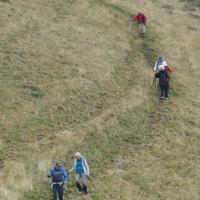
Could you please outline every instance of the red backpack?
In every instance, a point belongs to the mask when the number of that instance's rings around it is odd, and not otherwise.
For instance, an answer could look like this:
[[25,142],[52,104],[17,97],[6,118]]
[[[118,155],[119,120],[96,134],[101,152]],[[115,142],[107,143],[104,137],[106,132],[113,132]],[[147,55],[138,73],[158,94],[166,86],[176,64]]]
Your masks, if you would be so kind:
[[167,66],[166,65],[166,69],[169,75],[169,76],[173,73],[173,69],[171,67]]

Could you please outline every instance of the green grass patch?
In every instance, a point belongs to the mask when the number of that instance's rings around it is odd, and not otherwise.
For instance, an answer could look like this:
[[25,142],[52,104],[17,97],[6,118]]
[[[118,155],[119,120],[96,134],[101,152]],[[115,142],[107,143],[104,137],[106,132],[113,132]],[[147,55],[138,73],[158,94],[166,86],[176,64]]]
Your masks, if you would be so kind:
[[44,96],[45,94],[39,87],[31,85],[23,85],[22,88],[25,89],[24,93],[29,95],[35,98],[40,98]]

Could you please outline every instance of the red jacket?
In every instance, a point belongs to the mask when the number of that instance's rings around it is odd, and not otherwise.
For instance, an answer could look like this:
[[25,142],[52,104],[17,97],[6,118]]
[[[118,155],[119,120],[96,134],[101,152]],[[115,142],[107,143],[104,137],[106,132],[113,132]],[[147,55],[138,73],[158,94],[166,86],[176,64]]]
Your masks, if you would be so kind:
[[146,24],[147,18],[144,14],[141,13],[135,16],[133,16],[133,21],[136,21],[137,19],[139,25],[140,24]]

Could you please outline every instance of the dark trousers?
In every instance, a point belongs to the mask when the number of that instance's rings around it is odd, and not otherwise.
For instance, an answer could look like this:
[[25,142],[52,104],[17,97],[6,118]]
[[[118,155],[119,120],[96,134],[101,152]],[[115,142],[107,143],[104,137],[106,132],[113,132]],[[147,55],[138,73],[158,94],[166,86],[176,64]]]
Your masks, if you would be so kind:
[[53,191],[53,200],[57,200],[57,194],[58,192],[59,200],[63,200],[63,183],[62,185],[58,184],[54,184],[52,189]]
[[167,98],[168,97],[169,85],[160,85],[161,95],[161,97],[163,97]]

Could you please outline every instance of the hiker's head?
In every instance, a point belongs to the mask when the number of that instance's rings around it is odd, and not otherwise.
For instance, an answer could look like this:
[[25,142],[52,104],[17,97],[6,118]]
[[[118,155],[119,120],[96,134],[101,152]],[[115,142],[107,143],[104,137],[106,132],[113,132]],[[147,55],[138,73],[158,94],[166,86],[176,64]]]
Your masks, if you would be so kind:
[[77,160],[81,159],[82,155],[80,154],[82,153],[76,152],[75,156],[75,160],[76,158]]
[[162,56],[163,55],[159,55],[158,60],[164,61],[162,60],[164,60]]
[[55,166],[57,168],[61,167],[62,166],[60,161],[56,161]]
[[143,12],[140,10],[138,10],[138,14],[141,14]]

